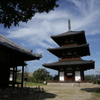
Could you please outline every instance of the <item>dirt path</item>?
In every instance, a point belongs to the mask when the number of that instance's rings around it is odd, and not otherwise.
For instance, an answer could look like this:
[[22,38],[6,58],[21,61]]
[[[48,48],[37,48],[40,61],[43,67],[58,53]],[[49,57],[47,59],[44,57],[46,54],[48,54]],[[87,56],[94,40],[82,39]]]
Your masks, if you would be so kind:
[[[97,99],[94,98],[94,96],[93,96],[93,90],[95,87],[61,87],[61,86],[45,86],[44,89],[47,93],[52,93],[52,94],[55,94],[55,97],[54,98],[49,98],[44,100],[97,100]],[[98,100],[100,100],[99,98]]]
[[16,89],[11,91],[11,88],[9,88],[4,91],[0,92],[0,100],[100,100],[100,97],[97,97],[92,94],[95,92],[99,92],[100,94],[100,86],[96,86],[84,87],[76,87],[60,86],[40,86],[40,88],[39,88],[36,86],[31,86],[30,88],[28,87],[25,88],[21,90],[21,89],[16,90],[18,89]]

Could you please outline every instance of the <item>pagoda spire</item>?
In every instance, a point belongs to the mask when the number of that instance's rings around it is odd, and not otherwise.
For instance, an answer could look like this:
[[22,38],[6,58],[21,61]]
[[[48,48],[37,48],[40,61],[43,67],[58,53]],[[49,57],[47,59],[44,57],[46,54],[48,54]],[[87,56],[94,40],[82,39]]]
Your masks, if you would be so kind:
[[68,31],[71,31],[71,25],[70,20],[70,16],[68,14]]

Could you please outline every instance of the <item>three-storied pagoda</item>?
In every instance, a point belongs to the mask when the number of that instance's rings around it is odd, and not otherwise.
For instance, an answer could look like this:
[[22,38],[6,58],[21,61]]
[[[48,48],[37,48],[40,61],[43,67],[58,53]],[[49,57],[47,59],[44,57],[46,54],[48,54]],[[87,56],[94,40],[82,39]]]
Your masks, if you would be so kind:
[[84,81],[84,71],[88,70],[89,69],[94,69],[94,62],[93,60],[85,61],[87,60],[82,60],[81,56],[82,57],[85,56],[90,55],[89,44],[88,45],[85,37],[85,31],[81,30],[83,31],[71,31],[70,28],[71,30],[70,23],[70,19],[68,19],[68,29],[70,30],[64,33],[52,36],[50,37],[61,47],[54,48],[50,48],[47,50],[59,58],[59,61],[52,63],[43,64],[43,66],[51,69],[58,70],[59,80],[60,81],[73,81],[71,82],[76,81],[77,82],[81,81],[80,82]]

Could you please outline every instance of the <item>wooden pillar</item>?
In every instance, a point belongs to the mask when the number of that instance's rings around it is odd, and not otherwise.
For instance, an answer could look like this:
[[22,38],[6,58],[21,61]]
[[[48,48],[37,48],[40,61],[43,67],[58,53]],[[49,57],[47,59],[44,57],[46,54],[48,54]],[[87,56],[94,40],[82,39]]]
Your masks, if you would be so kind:
[[73,71],[73,80],[75,83],[75,71]]
[[84,81],[84,71],[82,71],[82,81]]
[[58,81],[60,81],[59,78],[60,77],[59,70],[58,72]]
[[15,86],[14,82],[15,84],[15,77],[14,79],[15,74],[14,71],[14,67],[13,70],[13,76],[12,85],[13,89]]
[[21,84],[21,88],[23,88],[23,84],[24,72],[24,66],[22,66],[22,79]]
[[15,82],[16,84],[17,74],[17,65],[15,68]]

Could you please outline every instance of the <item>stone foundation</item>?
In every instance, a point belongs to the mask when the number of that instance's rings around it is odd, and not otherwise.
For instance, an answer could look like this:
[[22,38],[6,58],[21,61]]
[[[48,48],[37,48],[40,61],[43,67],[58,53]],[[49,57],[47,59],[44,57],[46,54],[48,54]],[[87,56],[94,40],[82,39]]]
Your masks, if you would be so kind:
[[66,86],[71,87],[86,87],[93,86],[93,83],[73,83],[75,82],[69,83],[52,83],[54,82],[50,83],[52,82],[49,83],[48,81],[47,85],[52,86],[64,86],[68,87]]

